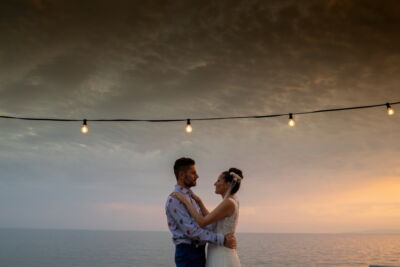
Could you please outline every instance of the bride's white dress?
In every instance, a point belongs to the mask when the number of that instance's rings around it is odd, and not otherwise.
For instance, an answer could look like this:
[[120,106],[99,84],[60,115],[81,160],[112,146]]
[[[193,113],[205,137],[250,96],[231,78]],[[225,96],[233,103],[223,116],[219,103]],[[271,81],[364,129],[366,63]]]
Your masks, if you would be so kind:
[[[206,267],[239,267],[241,266],[239,258],[236,249],[230,249],[226,247],[212,244],[208,244],[207,254]],[[229,198],[235,205],[235,209],[234,213],[230,216],[223,219],[217,222],[214,227],[214,232],[219,233],[224,235],[233,232],[235,232],[238,220],[238,215],[239,205],[238,201],[234,198]]]

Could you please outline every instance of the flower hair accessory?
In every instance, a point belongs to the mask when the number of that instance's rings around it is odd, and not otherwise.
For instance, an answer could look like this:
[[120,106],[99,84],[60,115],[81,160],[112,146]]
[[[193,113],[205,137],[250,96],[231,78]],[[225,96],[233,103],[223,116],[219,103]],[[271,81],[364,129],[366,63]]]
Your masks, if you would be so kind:
[[230,171],[230,176],[231,174],[233,176],[233,180],[236,182],[240,182],[243,178],[236,174],[237,173],[231,172]]

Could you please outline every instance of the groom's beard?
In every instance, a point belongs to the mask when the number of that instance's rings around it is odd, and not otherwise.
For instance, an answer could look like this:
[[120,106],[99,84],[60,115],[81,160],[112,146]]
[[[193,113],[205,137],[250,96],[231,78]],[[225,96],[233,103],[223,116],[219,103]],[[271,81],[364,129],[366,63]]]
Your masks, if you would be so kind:
[[188,188],[190,188],[196,185],[196,181],[194,180],[189,179],[185,179],[184,182],[185,186]]

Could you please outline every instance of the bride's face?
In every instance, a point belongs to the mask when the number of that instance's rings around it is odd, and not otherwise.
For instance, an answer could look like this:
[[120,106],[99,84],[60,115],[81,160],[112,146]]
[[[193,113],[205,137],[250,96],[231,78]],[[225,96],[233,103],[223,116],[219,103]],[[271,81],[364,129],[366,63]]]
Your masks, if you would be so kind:
[[218,178],[216,182],[214,183],[215,189],[215,193],[224,196],[228,189],[230,185],[230,183],[225,182],[223,175],[222,173]]

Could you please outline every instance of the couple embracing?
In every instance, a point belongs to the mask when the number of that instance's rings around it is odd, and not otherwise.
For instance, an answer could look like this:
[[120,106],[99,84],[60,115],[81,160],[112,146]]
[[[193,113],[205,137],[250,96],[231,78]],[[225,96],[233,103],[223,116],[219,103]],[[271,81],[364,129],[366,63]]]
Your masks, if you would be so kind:
[[[166,212],[169,229],[173,235],[172,240],[176,246],[175,257],[175,262],[177,267],[236,267],[241,266],[236,249],[236,241],[235,232],[238,219],[238,215],[239,203],[235,196],[240,187],[243,175],[241,170],[234,168],[222,172],[214,184],[215,188],[215,193],[222,196],[222,202],[213,210],[209,212],[200,198],[192,192],[190,188],[196,185],[196,181],[199,177],[197,174],[194,160],[189,158],[179,158],[174,165],[174,172],[177,180],[177,184],[173,192],[168,198],[166,204]],[[205,248],[207,242],[207,260]]]

